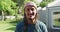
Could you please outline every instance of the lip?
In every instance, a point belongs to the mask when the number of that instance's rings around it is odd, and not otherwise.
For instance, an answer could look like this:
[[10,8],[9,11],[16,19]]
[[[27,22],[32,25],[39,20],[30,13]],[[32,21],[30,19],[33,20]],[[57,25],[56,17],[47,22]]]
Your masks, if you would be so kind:
[[34,13],[29,13],[31,14],[27,14],[30,15],[34,15]]
[[35,15],[32,14],[27,15],[31,17]]

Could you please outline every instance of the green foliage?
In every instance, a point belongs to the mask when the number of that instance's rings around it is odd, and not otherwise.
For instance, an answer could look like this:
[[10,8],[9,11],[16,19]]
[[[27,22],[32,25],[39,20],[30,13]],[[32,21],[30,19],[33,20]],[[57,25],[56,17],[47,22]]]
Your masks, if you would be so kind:
[[39,6],[44,7],[49,3],[46,2],[52,2],[54,0],[43,0],[41,3],[36,0],[13,0],[13,1],[18,3],[19,9],[22,13],[21,13],[23,16],[24,12],[23,14],[24,10],[24,4],[27,2],[32,1],[36,3],[38,7]]
[[60,26],[60,19],[54,19],[54,24],[52,25],[56,26]]
[[43,0],[40,4],[39,2],[39,6],[43,8],[44,7],[49,3],[55,1],[53,0]]
[[16,27],[17,23],[21,22],[23,20],[21,18],[16,21],[15,19],[11,20],[12,19],[7,19],[4,21],[0,21],[0,32],[15,32]]
[[46,2],[51,2],[55,0],[42,0]]
[[0,11],[4,10],[2,11],[6,12],[7,11],[10,12],[8,13],[12,15],[16,12],[14,12],[16,8],[16,3],[15,3],[11,0],[0,0]]
[[48,3],[49,2],[41,2],[41,4],[39,6],[43,7],[42,8],[46,6]]

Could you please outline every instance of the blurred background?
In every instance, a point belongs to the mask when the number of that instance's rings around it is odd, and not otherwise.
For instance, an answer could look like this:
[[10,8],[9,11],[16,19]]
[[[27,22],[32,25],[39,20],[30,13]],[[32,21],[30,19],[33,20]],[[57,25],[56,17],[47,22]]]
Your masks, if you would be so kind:
[[[24,14],[24,4],[27,2],[32,1],[36,3],[37,7],[41,7],[42,8],[46,7],[49,3],[56,1],[54,0],[0,0],[0,32],[14,32],[17,24],[18,23],[23,20]],[[57,21],[58,22],[60,22],[56,19],[55,23]],[[59,0],[57,0],[57,1],[58,1]],[[60,12],[59,11],[59,13],[60,13]]]

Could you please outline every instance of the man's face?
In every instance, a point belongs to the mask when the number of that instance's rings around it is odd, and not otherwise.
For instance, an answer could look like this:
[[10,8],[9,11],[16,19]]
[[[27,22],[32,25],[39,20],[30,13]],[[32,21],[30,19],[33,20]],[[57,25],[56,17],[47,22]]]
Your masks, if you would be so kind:
[[30,19],[34,19],[36,15],[37,12],[35,7],[31,6],[29,6],[25,8],[25,13],[27,18]]

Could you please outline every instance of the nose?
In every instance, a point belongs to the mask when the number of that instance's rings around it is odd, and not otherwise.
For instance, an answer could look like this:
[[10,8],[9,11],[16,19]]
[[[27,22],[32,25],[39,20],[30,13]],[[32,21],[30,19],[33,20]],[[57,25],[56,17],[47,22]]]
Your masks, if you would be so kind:
[[30,10],[30,13],[34,12]]

